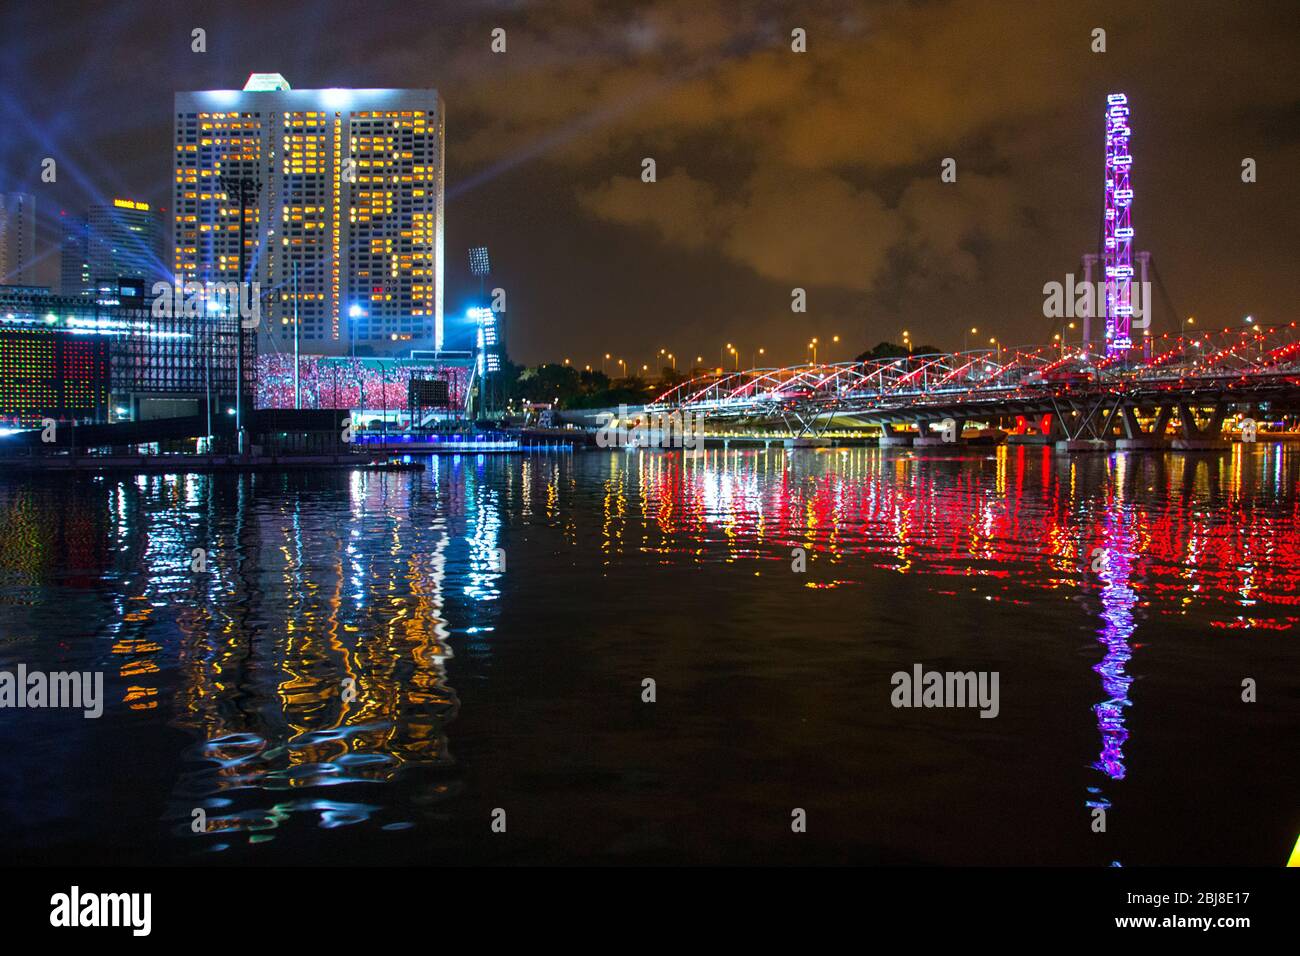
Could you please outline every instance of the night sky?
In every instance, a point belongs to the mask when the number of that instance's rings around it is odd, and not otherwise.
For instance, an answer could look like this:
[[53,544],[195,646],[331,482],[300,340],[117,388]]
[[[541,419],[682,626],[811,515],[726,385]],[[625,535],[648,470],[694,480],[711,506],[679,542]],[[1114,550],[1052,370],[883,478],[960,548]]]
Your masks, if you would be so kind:
[[[470,288],[464,249],[485,243],[510,301],[512,358],[529,363],[565,358],[594,365],[606,350],[639,366],[662,348],[717,363],[721,345],[736,342],[746,364],[757,346],[782,363],[802,360],[809,336],[846,338],[839,359],[908,328],[914,340],[957,349],[971,324],[1007,343],[1047,341],[1054,324],[1042,316],[1043,284],[1078,272],[1078,256],[1097,247],[1102,203],[1105,93],[1126,91],[1132,111],[1135,249],[1151,250],[1175,309],[1207,326],[1293,320],[1300,258],[1300,7],[1290,2],[919,2],[782,4],[693,0],[637,4],[589,2],[38,3],[7,0],[0,35],[0,189],[35,193],[49,252],[39,277],[57,284],[56,215],[117,194],[169,207],[173,92],[241,87],[251,71],[283,73],[294,87],[435,87],[447,103],[447,311],[458,312]],[[789,311],[794,286],[808,289],[808,314]],[[40,161],[58,160],[58,183],[40,182]],[[658,183],[640,182],[641,158],[656,159]],[[807,30],[808,53],[791,53],[790,30]],[[507,29],[508,52],[490,52],[492,28]],[[944,157],[957,159],[957,183],[939,182]],[[190,32],[207,29],[207,53],[192,53]],[[1256,184],[1240,180],[1245,156],[1259,164]],[[1106,29],[1107,53],[1090,51],[1094,27]]]

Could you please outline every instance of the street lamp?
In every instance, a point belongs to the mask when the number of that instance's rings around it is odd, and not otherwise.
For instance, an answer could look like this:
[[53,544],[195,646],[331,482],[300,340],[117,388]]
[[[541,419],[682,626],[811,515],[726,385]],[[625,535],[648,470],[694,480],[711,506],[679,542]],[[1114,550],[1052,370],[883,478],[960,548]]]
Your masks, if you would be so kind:
[[909,331],[903,329],[902,336],[904,343],[907,347],[909,355],[910,356],[912,352],[912,344]]
[[611,358],[611,353],[604,353],[604,357],[602,361],[602,374],[606,373],[606,364]]
[[626,370],[626,361],[621,358],[617,360],[621,368],[622,372],[622,377],[625,378],[627,377]]
[[1001,363],[1001,346],[996,337],[991,337],[988,344],[997,346],[997,359],[999,366]]
[[812,364],[817,365],[817,352],[818,338],[814,336],[809,343],[809,347],[812,352]]
[[739,371],[739,352],[735,347],[729,346],[729,349],[734,359],[734,370]]
[[363,317],[366,313],[362,306],[354,303],[350,306],[348,314],[350,319],[349,328],[349,333],[351,358],[355,361],[356,355],[355,349],[356,339],[356,319]]
[[969,351],[969,336],[972,335],[978,334],[978,327],[971,327],[968,332],[964,334],[963,351]]

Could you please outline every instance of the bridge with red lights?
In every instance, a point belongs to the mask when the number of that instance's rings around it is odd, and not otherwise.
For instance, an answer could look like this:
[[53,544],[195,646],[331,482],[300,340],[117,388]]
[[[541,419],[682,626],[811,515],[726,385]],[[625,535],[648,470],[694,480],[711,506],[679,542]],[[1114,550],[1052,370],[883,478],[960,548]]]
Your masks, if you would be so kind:
[[699,413],[712,430],[778,429],[796,438],[817,438],[831,431],[873,424],[881,427],[882,443],[936,443],[959,440],[964,424],[977,422],[1081,449],[1114,441],[1127,448],[1163,445],[1170,426],[1175,426],[1174,447],[1214,447],[1231,412],[1253,421],[1300,408],[1300,332],[1294,322],[1286,325],[1257,326],[1188,335],[1150,336],[1137,348],[1102,356],[1062,345],[918,355],[853,363],[809,364],[698,377],[673,387],[644,410],[649,413]]

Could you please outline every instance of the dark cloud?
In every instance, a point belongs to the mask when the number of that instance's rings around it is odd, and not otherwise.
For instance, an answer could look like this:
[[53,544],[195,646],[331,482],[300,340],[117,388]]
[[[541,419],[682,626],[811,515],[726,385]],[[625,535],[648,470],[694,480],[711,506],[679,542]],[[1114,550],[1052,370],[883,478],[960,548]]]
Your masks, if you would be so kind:
[[[1042,339],[1041,285],[1077,269],[1078,256],[1095,248],[1101,205],[1103,103],[1107,91],[1127,91],[1133,106],[1137,242],[1154,253],[1177,308],[1216,325],[1248,313],[1289,322],[1297,256],[1300,56],[1294,3],[915,2],[786,4],[668,0],[631,4],[576,0],[544,3],[353,3],[46,6],[17,16],[5,38],[5,128],[15,130],[0,155],[6,180],[22,179],[34,150],[61,149],[83,173],[53,193],[59,203],[81,201],[86,192],[131,189],[166,199],[171,91],[239,84],[251,70],[279,70],[298,86],[437,86],[448,100],[449,265],[456,274],[464,246],[486,241],[511,296],[513,349],[526,360],[620,352],[639,363],[666,346],[683,355],[716,354],[718,342],[736,339],[794,361],[812,333],[873,342],[908,327],[915,338],[956,346],[969,325],[995,329],[1003,341]],[[789,314],[790,287],[810,289],[810,315]],[[187,52],[192,25],[210,29],[206,58]],[[493,56],[487,44],[494,25],[508,30],[509,53]],[[1243,185],[1238,172],[1245,155],[1259,162],[1259,183]],[[658,183],[640,182],[640,162],[649,155],[658,163]],[[957,183],[938,182],[943,157],[958,160]],[[788,49],[793,27],[807,30],[808,54]],[[1088,49],[1093,27],[1107,29],[1107,53]],[[448,306],[469,286],[454,277]]]

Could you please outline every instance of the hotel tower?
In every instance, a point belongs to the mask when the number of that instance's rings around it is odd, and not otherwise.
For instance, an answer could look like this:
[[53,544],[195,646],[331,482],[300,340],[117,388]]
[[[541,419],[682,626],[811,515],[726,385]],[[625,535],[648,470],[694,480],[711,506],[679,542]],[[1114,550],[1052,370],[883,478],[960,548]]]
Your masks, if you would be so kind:
[[293,90],[280,74],[253,74],[243,89],[176,93],[173,202],[176,275],[183,281],[239,281],[241,190],[245,193],[246,280],[260,283],[259,351],[293,353],[295,300],[302,354],[402,355],[412,349],[441,350],[443,341],[444,105],[435,90],[361,89]]

